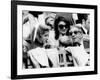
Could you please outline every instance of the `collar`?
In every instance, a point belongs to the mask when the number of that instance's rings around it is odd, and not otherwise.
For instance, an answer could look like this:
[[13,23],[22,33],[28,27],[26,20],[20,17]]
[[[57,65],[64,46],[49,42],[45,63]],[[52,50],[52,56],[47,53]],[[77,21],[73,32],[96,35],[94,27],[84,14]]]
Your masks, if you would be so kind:
[[82,27],[86,35],[88,33],[87,28],[86,30],[82,24]]

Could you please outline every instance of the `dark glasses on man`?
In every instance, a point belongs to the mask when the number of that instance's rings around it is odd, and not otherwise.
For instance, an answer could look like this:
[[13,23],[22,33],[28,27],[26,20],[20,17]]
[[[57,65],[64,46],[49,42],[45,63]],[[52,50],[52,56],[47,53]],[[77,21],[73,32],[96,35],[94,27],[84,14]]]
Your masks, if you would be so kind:
[[72,31],[74,32],[69,32],[70,37],[73,33],[76,35],[79,33],[81,33],[81,31]]
[[65,29],[64,28],[66,29],[67,28],[66,25],[59,25],[57,26],[61,29]]

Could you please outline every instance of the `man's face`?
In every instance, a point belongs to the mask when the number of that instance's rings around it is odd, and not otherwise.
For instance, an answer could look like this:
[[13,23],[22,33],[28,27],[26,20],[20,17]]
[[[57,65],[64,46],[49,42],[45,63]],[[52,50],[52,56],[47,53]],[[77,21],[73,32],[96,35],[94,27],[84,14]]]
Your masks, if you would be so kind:
[[71,36],[73,43],[80,43],[82,39],[82,34],[81,30],[76,27],[72,27],[69,32],[70,37]]
[[83,20],[82,24],[84,28],[88,31],[90,30],[90,16],[88,15],[86,20],[83,19]]
[[64,21],[60,21],[58,25],[58,29],[61,35],[62,34],[66,34],[66,33],[68,29],[65,22]]
[[85,27],[88,31],[90,28],[90,17],[89,14],[85,23]]

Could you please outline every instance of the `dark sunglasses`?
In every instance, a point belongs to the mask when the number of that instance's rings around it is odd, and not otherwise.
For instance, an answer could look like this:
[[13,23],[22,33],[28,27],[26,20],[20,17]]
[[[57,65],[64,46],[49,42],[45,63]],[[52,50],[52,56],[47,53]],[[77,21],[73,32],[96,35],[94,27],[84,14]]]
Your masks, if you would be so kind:
[[70,37],[73,33],[76,35],[79,33],[81,33],[81,31],[72,31],[74,32],[69,32]]
[[58,25],[58,26],[60,29],[67,28],[66,25]]

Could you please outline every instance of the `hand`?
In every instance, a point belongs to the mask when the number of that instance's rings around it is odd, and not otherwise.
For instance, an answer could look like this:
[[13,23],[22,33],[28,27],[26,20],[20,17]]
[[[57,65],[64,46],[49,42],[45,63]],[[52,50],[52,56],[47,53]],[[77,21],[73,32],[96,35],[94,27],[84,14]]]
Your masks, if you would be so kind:
[[59,38],[59,42],[62,44],[67,45],[71,45],[72,43],[71,39],[67,36],[63,36]]

